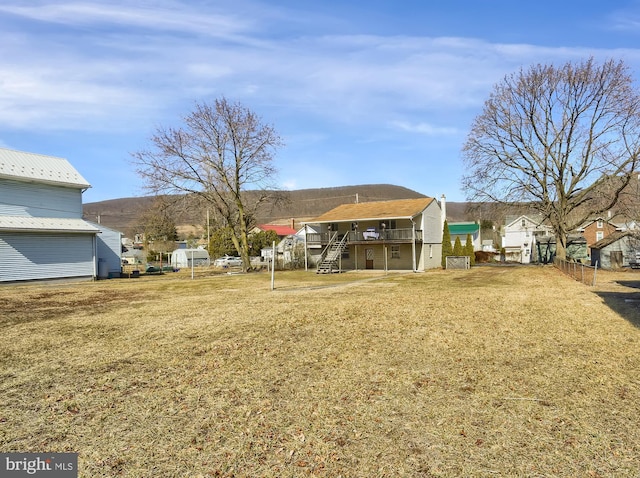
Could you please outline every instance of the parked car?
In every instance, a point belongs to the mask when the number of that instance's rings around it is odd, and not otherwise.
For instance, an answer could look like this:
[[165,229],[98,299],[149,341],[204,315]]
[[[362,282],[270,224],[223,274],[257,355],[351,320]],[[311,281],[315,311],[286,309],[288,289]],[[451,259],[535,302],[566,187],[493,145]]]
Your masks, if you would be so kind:
[[236,266],[242,266],[242,259],[238,257],[226,255],[219,258],[214,261],[214,266],[217,267],[226,268]]

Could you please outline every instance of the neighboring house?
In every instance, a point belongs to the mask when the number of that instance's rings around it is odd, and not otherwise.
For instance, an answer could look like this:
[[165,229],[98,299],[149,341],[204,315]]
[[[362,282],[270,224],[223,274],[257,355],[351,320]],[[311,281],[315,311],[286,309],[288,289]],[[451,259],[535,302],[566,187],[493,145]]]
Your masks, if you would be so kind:
[[96,243],[98,264],[97,271],[97,275],[100,279],[119,277],[122,271],[122,232],[107,227],[101,224],[92,223],[100,232],[97,237]]
[[637,268],[637,264],[640,259],[640,240],[637,235],[630,231],[616,231],[596,243],[591,245],[591,265],[606,269],[615,269],[632,266]]
[[440,204],[433,198],[421,198],[349,204],[343,204],[308,222],[317,232],[306,234],[306,242],[310,265],[316,264],[319,272],[331,272],[335,270],[355,270],[362,269],[423,271],[427,269],[441,267],[442,236],[444,217]]
[[502,246],[504,249],[506,260],[518,262],[526,264],[536,261],[537,240],[547,237],[551,234],[551,228],[541,223],[540,217],[532,217],[524,215],[519,216],[507,216],[502,237]]
[[127,246],[124,246],[126,250],[122,252],[122,263],[132,265],[137,264],[141,264],[146,262],[146,251]]
[[[297,231],[282,238],[276,245],[276,268],[300,268],[308,266],[305,262],[305,237],[309,234],[315,234],[319,232],[307,225]],[[273,247],[266,247],[261,250],[260,261],[264,262],[273,260]]]
[[267,224],[263,224],[255,227],[251,232],[269,231],[270,230],[274,231],[280,240],[284,239],[288,236],[294,235],[298,232],[293,227],[286,225]]
[[581,226],[578,230],[584,236],[588,248],[617,231],[621,231],[621,227],[602,217],[598,217],[598,218],[590,220]]
[[468,234],[471,236],[474,251],[483,250],[483,247],[480,235],[480,225],[475,222],[454,222],[452,223],[448,223],[452,246],[453,247],[458,237],[463,248],[466,244]]
[[66,159],[0,148],[0,258],[0,282],[46,279],[75,278],[97,278],[99,256],[97,248],[97,236],[100,232],[100,226],[82,220],[82,193],[91,186]]

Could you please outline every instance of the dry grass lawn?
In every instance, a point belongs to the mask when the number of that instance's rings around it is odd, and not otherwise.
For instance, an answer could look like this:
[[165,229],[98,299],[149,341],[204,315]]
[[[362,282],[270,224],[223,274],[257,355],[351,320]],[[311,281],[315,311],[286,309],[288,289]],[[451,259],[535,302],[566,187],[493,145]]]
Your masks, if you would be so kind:
[[90,283],[6,286],[0,287],[0,452],[79,452],[80,477],[488,477],[639,477],[640,473],[640,323],[633,281],[640,273],[602,274],[595,289],[576,282],[551,267],[478,267],[468,271],[378,275],[355,273],[327,276],[301,272],[278,273],[274,292],[267,273],[197,277],[177,274]]

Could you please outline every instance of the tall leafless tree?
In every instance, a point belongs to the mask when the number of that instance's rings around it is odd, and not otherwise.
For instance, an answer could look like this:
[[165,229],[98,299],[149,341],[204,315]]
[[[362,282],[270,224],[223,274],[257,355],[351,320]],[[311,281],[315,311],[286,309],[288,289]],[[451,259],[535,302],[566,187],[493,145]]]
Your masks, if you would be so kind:
[[[257,208],[274,194],[276,170],[273,164],[274,153],[284,144],[273,127],[262,123],[258,116],[239,103],[232,103],[221,97],[212,104],[196,103],[194,111],[183,118],[184,126],[177,128],[159,128],[151,138],[152,148],[132,154],[138,174],[145,180],[146,187],[154,193],[195,195],[211,208],[223,227],[228,227],[234,230],[233,243],[243,261],[245,271],[250,268],[248,235]],[[247,195],[249,189],[253,192]]]
[[528,203],[545,217],[555,232],[558,257],[565,258],[567,235],[590,217],[604,213],[613,207],[638,166],[640,150],[640,98],[628,68],[622,61],[609,60],[599,64],[591,58],[585,61],[574,63],[569,62],[559,67],[552,65],[537,65],[507,76],[495,86],[481,113],[475,120],[463,149],[466,170],[461,182],[470,200],[504,203]]

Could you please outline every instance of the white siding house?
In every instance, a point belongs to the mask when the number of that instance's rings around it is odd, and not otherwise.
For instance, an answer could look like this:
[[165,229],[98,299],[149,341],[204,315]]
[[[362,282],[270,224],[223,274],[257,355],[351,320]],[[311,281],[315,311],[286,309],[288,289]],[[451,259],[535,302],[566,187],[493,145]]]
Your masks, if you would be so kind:
[[511,216],[506,218],[502,239],[502,246],[505,250],[506,259],[526,264],[534,261],[537,240],[541,237],[548,237],[552,230],[547,226],[541,223],[540,219],[536,217],[533,218],[525,215],[519,216]]
[[0,148],[0,282],[46,279],[73,278],[95,278],[97,274],[96,236],[100,231],[98,227],[82,219],[82,192],[91,186],[66,159]]

